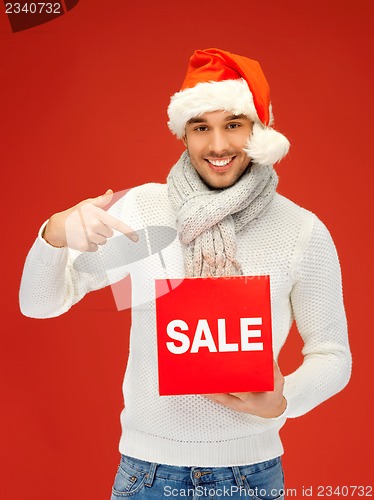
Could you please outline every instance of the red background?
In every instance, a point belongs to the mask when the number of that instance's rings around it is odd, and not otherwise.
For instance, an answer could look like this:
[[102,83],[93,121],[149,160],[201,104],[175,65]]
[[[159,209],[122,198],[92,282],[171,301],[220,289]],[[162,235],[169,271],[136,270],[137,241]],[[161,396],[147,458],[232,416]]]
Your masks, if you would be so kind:
[[[117,312],[110,288],[90,295],[60,319],[34,320],[21,316],[18,307],[18,290],[24,259],[41,223],[52,213],[68,207],[84,198],[100,194],[110,187],[116,191],[149,181],[163,182],[169,169],[183,149],[166,127],[166,109],[170,95],[181,86],[189,55],[197,48],[218,47],[259,60],[270,83],[277,127],[293,142],[290,154],[277,169],[280,175],[280,192],[319,215],[331,231],[340,254],[354,362],[353,378],[346,390],[303,417],[288,421],[282,432],[285,448],[286,486],[301,492],[301,486],[370,484],[372,433],[369,415],[372,411],[372,335],[371,312],[372,226],[369,204],[372,197],[372,24],[374,3],[370,0],[254,1],[244,0],[129,2],[121,0],[81,0],[75,8],[54,21],[13,34],[3,9],[0,14],[2,210],[2,271],[1,412],[0,497],[6,499],[102,500],[108,497],[118,461],[119,415],[122,405],[121,384],[127,357],[129,310]],[[293,332],[279,362],[284,373],[291,371],[300,361],[298,336]]]

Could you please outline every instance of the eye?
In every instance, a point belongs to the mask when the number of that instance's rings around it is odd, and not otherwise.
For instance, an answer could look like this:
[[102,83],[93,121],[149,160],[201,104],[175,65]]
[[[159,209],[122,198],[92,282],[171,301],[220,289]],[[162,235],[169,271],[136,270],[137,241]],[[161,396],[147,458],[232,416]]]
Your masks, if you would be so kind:
[[229,123],[227,126],[228,129],[235,129],[240,127],[242,125],[239,123]]
[[206,126],[199,126],[194,129],[194,130],[198,132],[202,132],[208,130],[208,127]]

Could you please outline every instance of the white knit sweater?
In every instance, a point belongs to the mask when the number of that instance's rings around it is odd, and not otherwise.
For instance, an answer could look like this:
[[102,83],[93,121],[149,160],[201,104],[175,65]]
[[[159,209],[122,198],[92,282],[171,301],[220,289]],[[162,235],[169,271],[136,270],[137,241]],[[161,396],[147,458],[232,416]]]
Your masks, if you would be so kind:
[[[20,303],[23,314],[37,318],[50,318],[64,313],[88,292],[120,279],[130,271],[132,278],[133,308],[129,358],[123,386],[126,407],[121,414],[122,432],[119,452],[141,459],[159,463],[190,466],[224,466],[250,464],[266,460],[282,454],[283,450],[278,432],[287,418],[302,415],[339,391],[346,385],[350,377],[351,361],[342,295],[340,269],[335,247],[328,231],[318,218],[277,193],[267,213],[237,235],[238,259],[245,275],[270,275],[274,359],[277,359],[294,319],[304,341],[302,366],[286,377],[284,394],[288,403],[286,412],[279,418],[267,419],[237,412],[216,404],[200,395],[159,397],[158,390],[155,324],[154,279],[183,277],[183,260],[181,246],[177,238],[159,254],[154,253],[138,262],[104,272],[88,273],[77,270],[73,265],[76,257],[86,270],[103,257],[102,253],[116,251],[109,243],[98,252],[87,254],[51,247],[39,235],[27,257],[20,290]],[[132,190],[109,210],[135,229],[160,225],[175,228],[175,214],[168,200],[166,185],[147,184]]]

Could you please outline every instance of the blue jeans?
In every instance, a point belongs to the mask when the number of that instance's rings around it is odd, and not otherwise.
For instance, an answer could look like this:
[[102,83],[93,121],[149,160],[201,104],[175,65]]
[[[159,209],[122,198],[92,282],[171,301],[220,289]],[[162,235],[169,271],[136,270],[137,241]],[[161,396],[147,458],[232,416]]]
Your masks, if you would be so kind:
[[122,455],[113,486],[111,500],[117,500],[129,497],[136,499],[147,499],[174,498],[193,499],[206,498],[219,500],[230,499],[265,500],[284,500],[284,482],[283,471],[280,457],[252,465],[227,467],[183,467],[166,465],[147,462]]

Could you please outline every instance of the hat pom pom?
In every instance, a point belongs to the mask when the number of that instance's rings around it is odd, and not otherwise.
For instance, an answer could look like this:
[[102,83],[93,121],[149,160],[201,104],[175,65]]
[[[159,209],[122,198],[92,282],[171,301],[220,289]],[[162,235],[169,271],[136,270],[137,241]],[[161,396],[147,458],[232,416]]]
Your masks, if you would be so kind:
[[260,165],[272,165],[280,161],[289,151],[290,144],[287,138],[282,134],[269,127],[265,127],[256,121],[253,125],[252,133],[244,150],[251,159],[256,163]]

